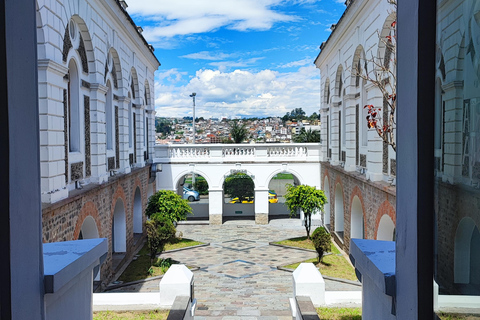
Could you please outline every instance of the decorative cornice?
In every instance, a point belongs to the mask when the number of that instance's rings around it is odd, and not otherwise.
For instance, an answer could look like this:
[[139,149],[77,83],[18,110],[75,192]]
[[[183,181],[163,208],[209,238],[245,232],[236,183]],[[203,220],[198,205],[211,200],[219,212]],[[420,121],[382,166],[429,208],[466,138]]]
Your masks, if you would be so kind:
[[89,85],[91,86],[90,87],[91,91],[99,91],[101,93],[106,94],[108,90],[108,87],[102,84],[98,83],[93,83]]
[[462,80],[458,81],[454,81],[447,83],[441,86],[444,91],[447,91],[451,89],[458,88],[463,88],[464,86],[464,81]]
[[61,64],[49,59],[41,59],[37,61],[37,63],[39,70],[45,70],[52,71],[58,75],[63,76],[68,73],[68,68]]

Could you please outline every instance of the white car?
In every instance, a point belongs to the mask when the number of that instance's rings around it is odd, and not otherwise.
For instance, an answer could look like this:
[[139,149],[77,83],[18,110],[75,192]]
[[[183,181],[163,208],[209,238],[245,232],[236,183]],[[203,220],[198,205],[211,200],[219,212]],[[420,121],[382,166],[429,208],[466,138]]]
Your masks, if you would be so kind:
[[200,199],[198,191],[192,190],[186,187],[183,187],[183,199],[187,199],[191,202],[195,201],[199,201]]

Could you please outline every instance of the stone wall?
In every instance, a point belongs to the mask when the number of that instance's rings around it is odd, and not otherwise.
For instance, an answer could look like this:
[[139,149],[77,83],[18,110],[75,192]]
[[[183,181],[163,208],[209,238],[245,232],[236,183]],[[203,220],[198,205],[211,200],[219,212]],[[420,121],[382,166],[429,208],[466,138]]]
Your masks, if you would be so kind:
[[73,240],[78,239],[85,218],[91,216],[95,221],[98,231],[99,237],[107,238],[109,249],[107,258],[101,269],[101,279],[104,284],[112,278],[112,225],[114,209],[118,201],[123,201],[126,219],[126,229],[127,257],[132,255],[134,241],[133,226],[133,211],[135,191],[139,188],[141,197],[142,211],[142,221],[145,222],[144,212],[148,199],[148,188],[154,188],[154,184],[148,184],[150,169],[150,165],[143,168],[135,169],[128,174],[110,177],[109,181],[100,185],[89,185],[83,189],[77,191],[68,198],[51,205],[44,205],[42,211],[43,239],[44,243]]
[[478,214],[478,209],[480,205],[480,195],[477,189],[461,184],[453,184],[437,181],[435,191],[435,211],[437,216],[436,233],[436,240],[437,244],[436,251],[436,281],[439,285],[441,294],[464,294],[468,290],[468,286],[459,284],[455,284],[455,241],[460,223],[465,218],[471,218],[477,226],[480,225],[480,217]]
[[330,212],[326,212],[330,217],[330,232],[335,232],[335,191],[338,184],[343,192],[344,220],[344,228],[343,239],[344,249],[349,252],[351,228],[351,221],[352,203],[355,196],[358,197],[362,205],[364,229],[364,239],[376,239],[379,223],[382,216],[386,214],[392,219],[393,223],[397,222],[395,209],[396,203],[396,188],[385,182],[373,182],[366,179],[365,175],[355,172],[347,172],[340,166],[334,166],[326,162],[322,162],[321,171],[321,176],[322,186],[328,178],[330,198],[327,200],[330,204]]

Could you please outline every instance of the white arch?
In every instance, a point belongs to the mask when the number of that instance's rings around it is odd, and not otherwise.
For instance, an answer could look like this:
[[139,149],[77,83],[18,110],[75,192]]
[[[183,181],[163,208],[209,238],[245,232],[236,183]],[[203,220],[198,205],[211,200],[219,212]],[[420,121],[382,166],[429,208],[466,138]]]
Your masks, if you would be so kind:
[[99,238],[99,234],[96,223],[93,217],[91,216],[87,216],[84,220],[80,231],[81,235],[80,234],[79,239],[94,239]]
[[[480,258],[480,252],[478,249],[480,245],[479,232],[475,223],[470,217],[465,217],[460,222],[457,228],[455,238],[454,265],[454,283],[460,283],[467,284],[471,282],[471,271],[473,266],[479,264]],[[476,272],[478,272],[477,268]]]
[[379,224],[377,232],[377,240],[393,241],[394,239],[395,226],[392,220],[388,214],[384,214],[381,218]]
[[330,223],[330,191],[329,180],[327,176],[325,176],[324,183],[323,187],[324,193],[327,199],[327,203],[324,206],[324,223],[325,225],[329,225]]
[[343,232],[344,230],[344,210],[343,191],[341,186],[339,183],[336,185],[335,196],[335,232]]
[[286,170],[279,169],[274,171],[267,177],[266,183],[263,184],[268,186],[270,182],[277,174],[282,173],[286,173],[291,174],[294,176],[294,180],[298,180],[299,184],[305,184],[304,181],[303,177],[295,170],[288,169]]
[[351,210],[351,227],[350,225],[351,231],[351,239],[356,238],[363,239],[364,237],[364,227],[363,210],[361,202],[358,196],[354,196],[352,203]]
[[139,187],[137,187],[135,193],[133,205],[133,232],[136,233],[143,233],[143,219],[142,208],[141,193]]
[[115,206],[113,219],[112,226],[112,240],[113,252],[126,252],[126,217],[124,204],[122,200],[118,199]]
[[[251,177],[253,176],[256,178],[252,178],[252,180],[254,184],[254,190],[258,185],[257,178],[255,175],[255,174],[248,170],[245,170],[247,175]],[[219,183],[219,185],[223,187],[226,177],[227,177],[232,174],[229,172],[231,171],[226,171],[221,177]]]
[[189,174],[194,173],[201,176],[206,180],[209,187],[213,185],[212,184],[210,178],[205,172],[196,169],[194,170],[188,169],[190,170],[184,170],[173,179],[173,190],[176,190],[178,185],[180,181],[185,175]]

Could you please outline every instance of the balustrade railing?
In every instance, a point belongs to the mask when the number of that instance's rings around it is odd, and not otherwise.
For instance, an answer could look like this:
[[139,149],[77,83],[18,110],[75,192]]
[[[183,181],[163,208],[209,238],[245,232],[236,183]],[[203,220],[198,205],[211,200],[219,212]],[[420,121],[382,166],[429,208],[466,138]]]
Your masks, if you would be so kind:
[[155,145],[155,157],[154,161],[158,163],[177,162],[231,162],[254,161],[262,162],[277,161],[286,161],[290,162],[301,161],[321,161],[321,144],[315,143],[310,143],[280,144],[277,143],[273,144],[222,144],[170,145]]

